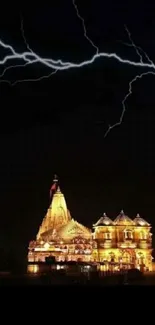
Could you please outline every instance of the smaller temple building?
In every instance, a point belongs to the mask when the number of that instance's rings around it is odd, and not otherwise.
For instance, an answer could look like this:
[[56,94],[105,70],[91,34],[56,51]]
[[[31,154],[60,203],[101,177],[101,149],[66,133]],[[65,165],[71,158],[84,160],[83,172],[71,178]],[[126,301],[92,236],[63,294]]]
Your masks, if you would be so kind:
[[39,229],[36,239],[29,243],[28,262],[31,263],[46,262],[47,258],[54,257],[57,262],[66,262],[70,261],[94,263],[99,263],[102,269],[105,271],[111,270],[116,271],[123,269],[137,268],[143,271],[152,271],[152,240],[151,225],[138,215],[134,219],[130,219],[122,210],[120,213],[113,221],[104,213],[102,217],[92,226],[93,230],[89,229],[72,218],[70,212],[67,207],[65,198],[59,187],[57,178],[55,178],[52,188],[52,199],[50,205]]
[[151,228],[150,224],[138,215],[133,220],[131,219],[121,211],[117,218],[113,221],[104,214],[93,226],[94,230],[93,235],[93,239],[96,243],[96,249],[93,250],[93,255],[96,260],[103,264],[103,269],[113,269],[118,270],[126,268],[127,269],[136,268],[142,271],[152,271],[152,237]]

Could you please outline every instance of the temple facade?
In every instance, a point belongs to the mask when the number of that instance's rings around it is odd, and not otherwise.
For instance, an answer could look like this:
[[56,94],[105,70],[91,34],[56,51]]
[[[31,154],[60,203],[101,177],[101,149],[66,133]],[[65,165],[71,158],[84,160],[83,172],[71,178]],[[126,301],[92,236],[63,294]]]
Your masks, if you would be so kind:
[[31,263],[46,262],[47,258],[54,257],[57,262],[64,261],[71,261],[95,263],[99,263],[104,272],[110,270],[117,271],[124,269],[137,268],[143,271],[152,271],[152,240],[151,225],[138,215],[134,219],[130,219],[122,210],[120,213],[113,221],[105,214],[89,229],[72,218],[66,204],[65,198],[58,185],[56,180],[53,187],[52,200],[49,208],[42,222],[35,240],[29,243],[28,262]]

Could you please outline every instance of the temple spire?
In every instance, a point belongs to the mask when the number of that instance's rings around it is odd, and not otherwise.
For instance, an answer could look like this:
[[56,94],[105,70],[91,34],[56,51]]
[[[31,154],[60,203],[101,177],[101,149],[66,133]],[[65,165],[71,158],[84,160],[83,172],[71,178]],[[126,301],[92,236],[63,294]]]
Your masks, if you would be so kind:
[[52,186],[53,187],[56,183],[56,187],[53,191],[52,189],[52,196],[50,199],[50,205],[47,212],[39,229],[39,231],[37,235],[37,239],[39,239],[42,234],[48,232],[48,231],[52,231],[52,234],[56,229],[56,231],[61,227],[65,225],[71,220],[71,216],[69,210],[68,210],[65,198],[63,194],[60,190],[59,186],[57,185],[56,178],[54,178],[54,182],[55,181]]

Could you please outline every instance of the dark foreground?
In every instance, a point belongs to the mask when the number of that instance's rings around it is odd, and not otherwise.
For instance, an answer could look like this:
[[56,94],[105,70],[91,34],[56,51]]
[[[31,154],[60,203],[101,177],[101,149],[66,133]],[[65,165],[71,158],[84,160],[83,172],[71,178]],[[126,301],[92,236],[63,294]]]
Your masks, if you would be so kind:
[[31,275],[27,275],[29,274],[22,275],[2,273],[0,275],[0,286],[15,286],[19,285],[30,286],[40,286],[44,285],[57,286],[74,285],[74,286],[78,285],[87,286],[108,286],[131,285],[155,285],[155,274],[153,273],[133,275],[135,274],[124,274],[102,275],[97,273],[93,274],[81,275],[83,274],[70,275],[68,276],[62,273],[58,272],[53,273],[38,275],[39,274]]

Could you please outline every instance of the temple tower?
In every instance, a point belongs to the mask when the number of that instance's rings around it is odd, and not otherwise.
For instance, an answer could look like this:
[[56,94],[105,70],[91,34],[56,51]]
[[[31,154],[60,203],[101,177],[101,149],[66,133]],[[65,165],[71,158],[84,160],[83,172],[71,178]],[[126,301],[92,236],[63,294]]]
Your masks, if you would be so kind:
[[61,227],[65,225],[71,220],[71,216],[69,211],[67,207],[65,198],[58,185],[58,181],[57,178],[54,178],[52,188],[51,186],[50,195],[51,197],[51,191],[53,194],[54,190],[55,192],[52,197],[52,200],[47,212],[39,229],[39,231],[37,235],[37,240],[39,240],[41,236],[42,238],[44,234],[45,233],[50,232],[55,230],[56,231]]

